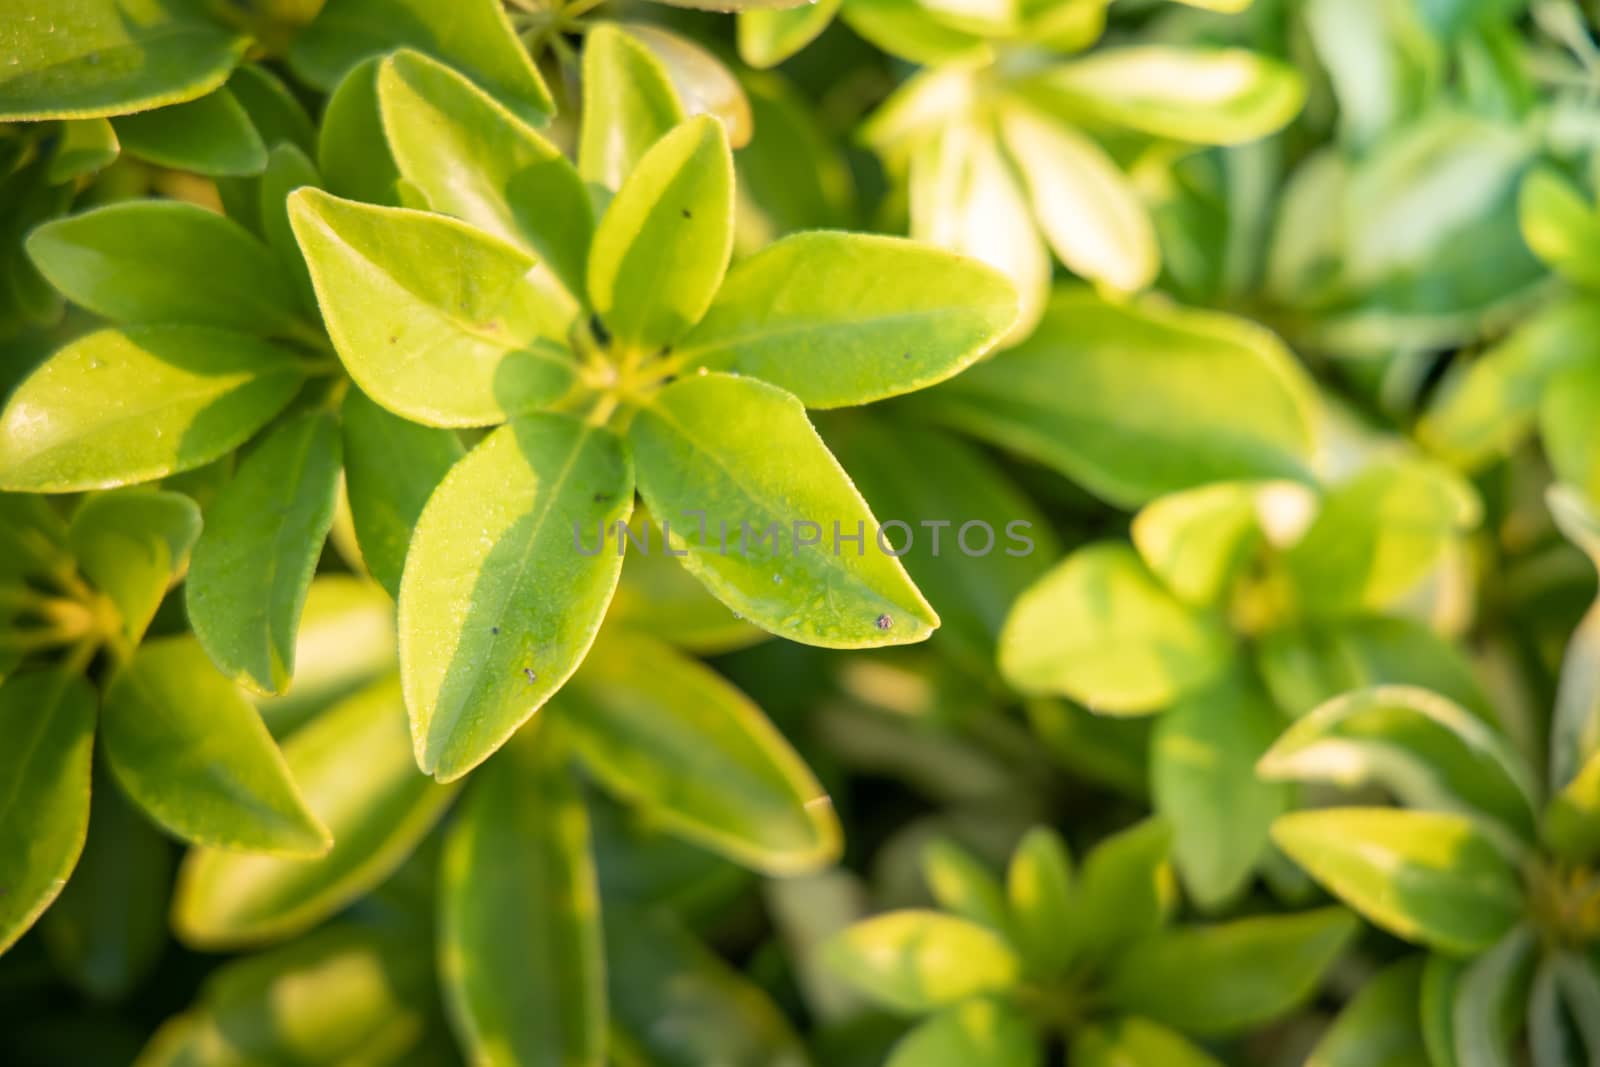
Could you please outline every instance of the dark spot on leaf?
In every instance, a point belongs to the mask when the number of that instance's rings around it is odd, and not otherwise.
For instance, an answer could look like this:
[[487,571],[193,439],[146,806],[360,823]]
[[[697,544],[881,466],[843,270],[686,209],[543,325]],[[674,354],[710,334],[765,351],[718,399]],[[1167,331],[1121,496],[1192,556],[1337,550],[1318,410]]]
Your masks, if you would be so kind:
[[500,628],[497,626],[491,628],[491,633],[494,635],[498,635],[500,632]]
[[523,667],[523,673],[529,684],[535,684],[537,680],[537,673],[530,667]]
[[396,335],[391,335],[388,339],[388,343],[393,344],[397,343],[398,339]]
[[598,315],[592,315],[590,322],[590,329],[596,341],[603,346],[609,344],[611,339],[611,335]]
[[692,212],[687,208],[682,208],[682,214],[683,218],[688,219],[692,218]]
[[608,494],[601,492],[597,492],[593,494],[592,499],[594,503],[604,503],[608,498]]
[[891,616],[887,614],[881,614],[875,621],[876,627],[881,631],[887,631],[893,626],[893,620]]
[[902,354],[902,359],[909,360],[912,354],[908,351]]

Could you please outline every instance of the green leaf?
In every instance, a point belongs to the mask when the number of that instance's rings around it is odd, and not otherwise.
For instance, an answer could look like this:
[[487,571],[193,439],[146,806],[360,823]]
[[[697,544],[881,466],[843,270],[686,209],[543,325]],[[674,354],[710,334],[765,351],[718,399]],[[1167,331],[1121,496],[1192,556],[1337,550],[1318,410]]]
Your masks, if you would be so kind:
[[598,222],[588,261],[587,286],[590,300],[619,350],[643,356],[673,344],[704,315],[721,283],[732,251],[734,167],[722,123],[708,116],[698,116],[675,128],[641,157]]
[[[750,100],[739,78],[710,48],[683,33],[650,23],[634,22],[626,26],[626,32],[651,52],[661,65],[688,115],[705,114],[717,118],[722,124],[732,149],[744,148],[753,136],[753,118]],[[794,0],[783,0],[782,6],[791,6]],[[710,0],[719,5],[723,0]]]
[[1164,589],[1128,546],[1119,542],[1102,542],[1076,550],[1017,599],[1000,638],[1000,667],[1009,684],[1029,694],[1066,695],[1100,713],[1139,714],[1157,711],[1218,676],[1231,658],[1231,638],[1219,617],[1187,607]]
[[351,199],[386,206],[417,206],[403,196],[398,168],[384,134],[378,88],[381,59],[374,56],[356,65],[336,84],[324,108],[317,141],[316,164],[330,191]]
[[939,836],[928,841],[921,851],[921,873],[930,893],[942,910],[1002,932],[1008,931],[1011,919],[1006,892],[989,867],[953,840]]
[[189,553],[201,531],[201,512],[191,499],[179,493],[142,489],[128,489],[86,497],[74,514],[67,538],[81,575],[112,601],[120,615],[123,635],[135,645],[141,640],[168,589],[187,567]]
[[397,654],[393,600],[372,582],[348,574],[326,574],[314,579],[307,595],[295,644],[295,681],[288,694],[253,698],[273,734],[281,739],[328,706],[394,670]]
[[1119,951],[1164,927],[1178,905],[1177,887],[1168,858],[1172,835],[1169,826],[1159,818],[1150,818],[1102,840],[1085,859],[1071,903],[1071,946],[1075,960],[1099,965]]
[[[317,135],[315,126],[305,107],[292,89],[272,70],[256,62],[247,62],[238,67],[230,78],[227,87],[246,111],[269,151],[283,144],[291,145],[308,155],[315,152]],[[268,0],[268,3],[311,5],[320,5],[321,0]]]
[[1540,949],[1534,931],[1527,925],[1520,925],[1509,930],[1487,951],[1468,964],[1460,976],[1451,1013],[1456,1061],[1459,1067],[1512,1067],[1516,1060],[1511,1048],[1512,1038],[1524,1013],[1523,1000],[1527,973]]
[[1459,955],[1483,951],[1512,926],[1523,910],[1523,890],[1516,868],[1473,821],[1460,814],[1375,808],[1335,808],[1286,814],[1273,824],[1272,839],[1316,880],[1376,924],[1405,939]]
[[1530,249],[1558,273],[1574,284],[1586,289],[1600,289],[1600,259],[1594,251],[1600,241],[1600,216],[1593,203],[1576,189],[1557,170],[1546,168],[1533,171],[1523,179],[1519,195],[1519,217],[1522,233]]
[[1194,143],[1230,145],[1253,141],[1279,130],[1299,113],[1307,92],[1298,72],[1282,63],[1247,50],[1186,48],[1156,43],[1102,49],[1089,56],[1053,66],[1030,80],[1025,89],[1035,101],[1072,121],[1087,121],[1125,127],[1143,133]]
[[1445,378],[1417,428],[1418,438],[1427,448],[1459,468],[1475,469],[1512,450],[1532,429],[1547,384],[1562,368],[1600,359],[1600,304],[1586,297],[1556,300],[1521,321],[1507,336]]
[[621,441],[612,432],[560,416],[544,415],[517,420],[489,435],[447,474],[421,514],[408,555],[398,603],[402,671],[418,765],[444,782],[457,778],[485,759],[567,681],[587,653],[618,580],[622,553],[584,551],[591,530],[628,519],[633,499],[633,469]]
[[584,181],[612,191],[618,190],[648,150],[687,117],[668,76],[658,59],[619,26],[602,22],[593,27],[586,36],[583,52],[583,82],[586,104],[582,111],[577,159],[579,172]]
[[1074,933],[1072,866],[1067,846],[1055,832],[1047,827],[1039,826],[1029,830],[1016,847],[1008,867],[1006,887],[1013,943],[1018,945],[1031,970],[1050,978],[1062,976],[1071,960]]
[[[426,942],[401,929],[352,922],[332,925],[272,951],[232,961],[210,975],[197,1004],[162,1027],[138,1060],[139,1067],[220,1067],[225,1064],[306,1064],[330,1061],[382,1065],[404,1063],[437,1012],[433,956]],[[414,1062],[434,1062],[424,1056]]]
[[990,1000],[976,999],[955,1006],[918,1025],[894,1046],[885,1067],[1037,1067],[1042,1061],[1039,1045],[1030,1022],[1010,1005]]
[[1325,1032],[1308,1058],[1304,1067],[1431,1067],[1419,1020],[1424,956],[1411,956],[1392,964],[1365,982]]
[[460,0],[444,6],[433,0],[329,0],[319,16],[295,41],[289,52],[290,65],[302,78],[324,91],[331,90],[350,69],[372,57],[407,46],[456,67],[530,123],[544,124],[556,107],[529,53],[518,38],[506,12],[496,0]]
[[[0,122],[104,116],[155,108],[199,97],[222,85],[249,42],[214,22],[196,0],[158,0],[133,7],[117,0],[11,0],[0,36],[0,54],[7,55],[9,64],[0,80]],[[65,25],[57,33],[57,19]]]
[[167,944],[167,904],[173,864],[172,848],[166,839],[128,804],[111,781],[103,777],[94,780],[88,836],[73,874],[62,893],[40,920],[40,933],[53,962],[78,989],[97,1001],[119,1000],[141,985]]
[[1210,687],[1184,697],[1156,723],[1151,755],[1151,785],[1155,809],[1173,829],[1172,856],[1187,891],[1202,908],[1215,908],[1236,895],[1246,885],[1267,851],[1272,821],[1291,806],[1294,790],[1280,783],[1261,781],[1253,771],[1283,727],[1284,719],[1249,675],[1233,674]]
[[888,54],[922,65],[980,65],[993,57],[991,50],[981,37],[951,25],[947,20],[935,17],[921,0],[858,0],[841,9],[840,15],[855,33]]
[[1130,531],[1132,541],[1148,567],[1179,599],[1197,606],[1214,606],[1223,602],[1266,537],[1267,530],[1297,527],[1316,507],[1316,497],[1307,488],[1291,482],[1223,482],[1161,496],[1136,513]]
[[1589,416],[1600,402],[1600,361],[1585,361],[1564,369],[1552,376],[1543,394],[1538,416],[1540,439],[1557,480],[1581,491],[1591,501],[1600,501],[1600,438]]
[[1220,1063],[1179,1033],[1151,1020],[1131,1016],[1085,1027],[1072,1038],[1071,1061],[1074,1067],[1142,1067],[1159,1063],[1163,1067],[1221,1067]]
[[81,856],[90,817],[90,780],[95,718],[95,693],[83,679],[60,669],[19,673],[0,682],[0,732],[8,741],[0,751],[0,780],[6,783],[5,801],[0,806],[0,882],[7,890],[0,898],[0,953],[9,949],[56,899]]
[[1540,830],[1541,840],[1559,857],[1573,863],[1588,864],[1600,856],[1600,752],[1595,752],[1573,778],[1551,798],[1542,815]]
[[837,860],[842,847],[840,828],[828,797],[798,754],[747,697],[704,666],[643,635],[611,634],[599,638],[559,700],[561,718],[578,756],[603,787],[635,807],[653,824],[765,874],[782,875],[810,871]]
[[534,260],[518,249],[445,216],[345,201],[314,189],[302,189],[289,197],[291,222],[308,264],[331,339],[351,377],[375,402],[416,421],[439,426],[485,426],[541,407],[565,393],[575,377],[569,352],[543,336],[548,328],[542,293],[526,279]]
[[674,348],[674,358],[687,366],[728,369],[761,378],[794,394],[809,407],[826,408],[863,404],[927,387],[955,375],[989,350],[1017,322],[1017,297],[1007,278],[980,262],[894,237],[819,231],[789,236],[741,261],[731,270],[701,321]]
[[1000,934],[976,923],[931,911],[903,910],[881,915],[856,923],[823,945],[823,958],[838,977],[879,1003],[900,1013],[927,1013],[983,994],[1007,992],[1018,983],[1021,962]]
[[328,830],[303,800],[289,767],[256,711],[230,681],[218,674],[197,642],[186,636],[148,642],[113,678],[104,695],[101,722],[102,749],[109,768],[130,799],[162,827],[186,841],[222,849],[264,852],[293,857],[323,856],[333,842]]
[[1390,610],[1435,569],[1458,535],[1478,525],[1482,510],[1471,487],[1447,469],[1425,462],[1403,460],[1376,464],[1330,490],[1324,497],[1319,513],[1301,538],[1283,554],[1283,565],[1305,615],[1349,614]]
[[[282,754],[309,808],[327,823],[335,842],[327,854],[315,862],[201,849],[190,851],[182,866],[173,905],[173,928],[182,941],[199,949],[219,950],[295,936],[337,913],[392,874],[441,816],[457,790],[436,784],[418,772],[412,758],[399,686],[388,678],[337,704],[288,737]],[[360,774],[351,774],[351,758],[359,759]]]
[[1068,125],[1026,106],[1014,105],[1001,111],[1001,130],[1005,144],[1020,169],[1042,232],[1061,261],[1077,275],[1127,293],[1150,286],[1160,269],[1160,252],[1153,223],[1136,188],[1101,147]]
[[[649,1055],[641,1060],[657,1067],[701,1067],[706,1064],[745,1064],[756,1067],[806,1067],[811,1062],[785,1016],[758,984],[736,971],[662,913],[637,914],[610,905],[605,909],[607,966],[614,1060],[623,1060],[617,1045],[619,1032]],[[672,1026],[660,1025],[662,1019],[672,1019]]]
[[572,297],[584,298],[586,261],[594,223],[588,194],[574,166],[552,145],[509,110],[455,71],[418,53],[406,51],[385,58],[379,73],[378,92],[387,140],[403,178],[426,197],[433,210],[462,219],[478,229],[531,250]]
[[741,10],[737,18],[737,44],[740,57],[749,66],[761,69],[773,67],[799,52],[820,35],[831,23],[841,7],[842,0],[817,0],[811,3],[780,10]]
[[1196,1035],[1236,1033],[1274,1020],[1309,998],[1360,928],[1355,918],[1342,908],[1333,907],[1285,915],[1258,916],[1205,926],[1188,927],[1156,935],[1136,945],[1116,960],[1106,978],[1105,997],[1111,1005]]
[[95,174],[116,161],[120,153],[120,146],[111,123],[103,117],[64,121],[60,127],[59,141],[51,158],[46,180],[53,184],[67,183]]
[[118,117],[112,122],[120,145],[127,155],[164,167],[214,177],[258,174],[267,164],[267,150],[247,113],[228,89],[221,88],[202,97],[153,110]]
[[430,495],[465,451],[453,431],[422,426],[391,414],[354,387],[346,395],[341,412],[346,489],[362,557],[373,577],[394,597],[398,596],[405,557],[417,521]]
[[341,459],[338,423],[330,413],[305,414],[279,424],[244,457],[233,477],[208,509],[185,587],[188,615],[197,637],[218,667],[229,677],[259,692],[280,693],[286,689],[294,672],[294,642],[300,614],[333,517]]
[[607,624],[652,636],[684,650],[701,655],[713,655],[735,650],[764,641],[768,634],[734,615],[676,560],[658,548],[667,544],[665,534],[644,509],[637,509],[627,526],[644,539],[643,543],[658,546],[657,550],[626,553],[620,581],[606,617]]
[[441,870],[440,977],[456,1032],[475,1063],[564,1067],[604,1064],[606,1013],[598,887],[590,849],[587,811],[550,731],[541,729],[512,741],[484,771],[448,836]]
[[[641,492],[653,515],[672,526],[672,551],[688,553],[681,560],[725,604],[763,629],[803,643],[832,648],[869,647],[923,641],[939,622],[896,559],[876,544],[877,521],[806,419],[801,403],[781,390],[752,379],[714,374],[683,379],[662,390],[630,427]],[[830,544],[834,531],[863,538],[861,546]]]
[[[314,317],[317,313],[316,300],[308,269],[293,233],[288,213],[288,195],[302,186],[322,186],[322,179],[309,157],[292,143],[280,143],[270,151],[268,165],[259,182],[257,206],[265,239],[280,263],[289,273],[299,305]],[[320,345],[323,333],[318,329],[313,332]]]
[[73,492],[147,481],[207,464],[240,445],[290,401],[304,377],[299,365],[286,351],[246,335],[199,326],[145,326],[94,332],[58,350],[19,385],[0,414],[0,489],[39,492]]
[[1109,303],[1082,289],[1059,289],[1033,338],[917,399],[916,406],[938,420],[1048,464],[1114,505],[1135,507],[1164,494],[1217,481],[1284,478],[1305,482],[1315,440],[1316,398],[1312,384],[1276,337],[1250,322],[1229,316],[1144,302],[1126,306]]
[[245,332],[294,336],[309,331],[289,282],[272,253],[234,221],[192,204],[175,201],[137,200],[113,204],[52,222],[32,231],[27,242],[29,256],[48,280],[74,302],[112,320],[135,323],[179,322],[236,329]]
[[1430,953],[1425,958],[1421,986],[1421,1020],[1424,1042],[1431,1067],[1459,1067],[1454,1049],[1453,1006],[1460,979],[1466,968],[1466,962],[1436,953]]
[[1371,784],[1383,786],[1409,807],[1457,812],[1487,821],[1513,842],[1533,837],[1537,784],[1514,746],[1475,716],[1438,694],[1408,686],[1378,686],[1337,697],[1291,725],[1260,760],[1259,773],[1268,779],[1330,782],[1348,789]]

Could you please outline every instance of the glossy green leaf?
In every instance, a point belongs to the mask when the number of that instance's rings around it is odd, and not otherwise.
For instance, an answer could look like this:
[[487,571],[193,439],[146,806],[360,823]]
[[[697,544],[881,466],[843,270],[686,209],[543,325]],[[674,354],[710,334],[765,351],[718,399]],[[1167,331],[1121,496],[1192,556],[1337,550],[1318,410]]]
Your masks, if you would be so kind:
[[1253,769],[1284,726],[1283,717],[1249,676],[1232,675],[1209,687],[1185,696],[1157,722],[1152,742],[1150,775],[1154,807],[1171,827],[1173,860],[1190,896],[1203,908],[1214,908],[1233,897],[1247,884],[1267,850],[1272,821],[1291,806],[1294,791],[1281,783],[1260,780]]
[[578,169],[584,181],[617,191],[649,149],[687,117],[664,68],[650,51],[615,24],[599,23],[587,35],[583,52],[583,83],[585,94],[577,155]]
[[1137,506],[1165,493],[1218,481],[1285,478],[1304,481],[1315,438],[1315,397],[1308,379],[1276,337],[1251,323],[1228,316],[1146,303],[1124,306],[1108,303],[1084,290],[1063,287],[1056,295],[1033,338],[917,399],[917,406],[938,420],[1051,465],[1114,505]]
[[1168,857],[1172,836],[1170,827],[1159,818],[1150,818],[1102,840],[1086,857],[1071,902],[1071,945],[1075,961],[1100,964],[1117,952],[1164,927],[1179,903],[1177,887]]
[[1419,1020],[1423,956],[1411,956],[1394,963],[1363,983],[1321,1038],[1306,1061],[1305,1067],[1431,1067]]
[[249,43],[209,18],[197,0],[156,0],[133,7],[118,0],[14,0],[0,29],[0,54],[8,56],[8,65],[0,81],[0,121],[82,118],[132,112],[193,99],[220,87]]
[[1103,49],[1088,57],[1050,67],[1032,80],[1029,89],[1037,101],[1071,119],[1099,122],[1182,141],[1227,145],[1250,142],[1279,130],[1298,114],[1307,93],[1299,74],[1290,67],[1256,53],[1238,49],[1190,49],[1157,43]]
[[934,837],[924,846],[921,853],[921,873],[931,895],[940,908],[958,916],[1003,932],[1007,930],[1011,920],[1006,891],[989,867],[954,841],[944,837]]
[[505,107],[455,71],[417,52],[403,51],[382,61],[378,91],[387,140],[403,178],[424,195],[432,209],[458,218],[487,233],[526,247],[546,266],[573,297],[584,298],[585,266],[593,225],[589,196],[575,168],[557,149]]
[[1319,512],[1301,538],[1283,554],[1283,565],[1304,612],[1309,615],[1384,611],[1416,587],[1440,561],[1458,534],[1478,524],[1481,510],[1473,490],[1451,472],[1417,460],[1376,464],[1331,489],[1323,498]]
[[[436,784],[418,772],[412,758],[399,686],[386,679],[339,703],[290,736],[283,746],[284,757],[309,809],[325,822],[333,836],[333,847],[317,862],[198,849],[185,857],[173,905],[173,927],[183,941],[198,948],[223,949],[294,936],[335,914],[389,876],[403,862],[446,809],[456,789]],[[359,760],[360,774],[351,774],[352,755]]]
[[1343,908],[1325,908],[1293,914],[1258,916],[1204,926],[1188,927],[1157,935],[1128,949],[1112,966],[1106,978],[1105,995],[1111,1005],[1194,1034],[1228,1034],[1261,1025],[1289,1011],[1312,995],[1328,970],[1359,931],[1359,923]]
[[339,428],[332,414],[305,414],[279,424],[246,456],[205,514],[205,527],[195,547],[185,591],[189,619],[202,645],[224,674],[257,691],[280,694],[287,688],[294,671],[295,633],[310,583],[332,520],[341,461]]
[[308,264],[332,341],[351,376],[374,401],[413,420],[439,426],[485,426],[537,408],[561,396],[573,381],[574,367],[567,350],[544,338],[543,294],[526,279],[533,262],[524,252],[446,216],[360,204],[304,188],[290,197],[290,218]]
[[1042,231],[1062,263],[1079,276],[1121,291],[1136,292],[1153,283],[1161,263],[1154,225],[1132,181],[1121,172],[1106,151],[1068,125],[1018,105],[1001,112],[1001,127],[1005,145],[1020,168]]
[[1316,880],[1376,924],[1401,937],[1456,955],[1485,950],[1515,922],[1523,908],[1523,891],[1516,867],[1470,819],[1460,814],[1376,808],[1335,808],[1282,815],[1273,826],[1272,839]]
[[120,612],[123,636],[135,644],[142,638],[166,592],[187,567],[189,553],[201,531],[201,512],[191,499],[179,493],[142,489],[129,489],[87,497],[74,514],[67,538],[80,573],[99,591],[105,594]]
[[911,62],[926,65],[966,63],[977,64],[993,55],[980,36],[952,25],[948,20],[935,17],[922,0],[858,0],[840,10],[841,16],[854,32],[885,52]]
[[1074,931],[1072,867],[1070,854],[1064,841],[1049,827],[1033,827],[1020,841],[1011,857],[1006,884],[1012,937],[1032,969],[1047,976],[1058,976],[1066,971],[1073,949],[1072,935]]
[[1600,258],[1594,250],[1600,241],[1600,211],[1554,169],[1542,169],[1529,174],[1522,182],[1519,197],[1519,216],[1522,233],[1528,245],[1541,259],[1569,281],[1586,289],[1600,289]]
[[267,164],[267,150],[247,113],[228,89],[222,88],[196,99],[149,111],[120,116],[112,122],[124,153],[162,167],[216,177],[258,174]]
[[301,858],[326,854],[332,842],[329,831],[303,800],[293,775],[256,711],[230,681],[218,674],[197,641],[185,636],[151,641],[138,649],[129,664],[116,674],[105,692],[101,718],[101,743],[108,767],[131,800],[165,829],[184,840],[221,849],[264,852]]
[[554,112],[554,103],[532,59],[515,34],[507,13],[496,0],[462,0],[443,6],[432,0],[329,0],[319,16],[295,42],[288,57],[295,72],[324,91],[332,88],[349,70],[370,57],[407,46],[456,67],[519,114],[524,121],[541,124]]
[[1017,296],[1006,278],[982,263],[897,238],[830,232],[809,232],[786,237],[735,265],[698,325],[674,347],[674,358],[685,366],[729,369],[766,380],[796,395],[806,406],[824,408],[862,404],[927,387],[961,372],[1003,337],[1017,320]]
[[406,930],[351,923],[335,924],[282,947],[225,964],[206,981],[197,1005],[168,1021],[137,1061],[138,1067],[221,1067],[242,1064],[312,1064],[331,1060],[382,1067],[429,1060],[408,1060],[436,1013],[433,959],[426,941]]
[[256,696],[255,701],[273,735],[282,738],[336,701],[394,671],[397,653],[393,600],[371,581],[344,574],[325,574],[311,581],[295,641],[295,677],[293,686],[282,696]]
[[1010,1005],[992,1000],[974,999],[957,1005],[921,1023],[896,1044],[885,1067],[1036,1067],[1042,1061],[1039,1045],[1030,1022]]
[[[687,552],[681,562],[733,611],[777,635],[823,647],[868,647],[924,640],[939,622],[896,559],[876,543],[877,521],[806,419],[800,402],[773,386],[726,374],[686,378],[662,390],[632,424],[631,439],[639,469],[640,491],[655,517],[671,524],[673,552]],[[861,545],[831,543],[834,532],[863,537]]]
[[781,10],[743,10],[737,16],[737,41],[740,58],[750,66],[760,69],[773,67],[799,52],[825,30],[839,11],[843,0],[815,0],[815,2]]
[[733,163],[722,124],[709,116],[698,116],[675,128],[641,157],[598,222],[588,261],[587,285],[590,301],[619,350],[644,356],[674,343],[705,314],[722,281],[731,255],[733,212]]
[[1218,604],[1234,589],[1234,583],[1271,530],[1296,532],[1317,506],[1313,492],[1293,482],[1223,482],[1161,496],[1136,513],[1130,530],[1131,538],[1143,561],[1176,596],[1192,605],[1209,606]]
[[598,892],[584,804],[550,731],[538,730],[506,746],[479,778],[448,838],[441,871],[440,976],[455,1029],[475,1063],[527,1067],[603,1065],[606,1009]]
[[39,366],[11,395],[0,417],[0,489],[40,492],[74,492],[146,481],[206,464],[236,448],[289,402],[304,377],[298,363],[284,350],[246,335],[198,326],[145,326],[94,332],[64,347]]
[[129,805],[112,782],[102,776],[94,782],[88,837],[71,879],[41,920],[40,933],[54,963],[77,988],[98,1001],[121,999],[141,984],[156,963],[167,941],[166,910],[173,865],[172,845]]
[[9,741],[0,752],[0,779],[7,783],[4,803],[0,805],[0,880],[8,891],[0,897],[0,953],[10,948],[60,894],[81,855],[90,818],[90,783],[95,717],[95,693],[84,680],[60,670],[22,672],[0,682],[0,730]]
[[1177,1032],[1151,1020],[1129,1016],[1084,1028],[1073,1037],[1071,1045],[1071,1061],[1075,1067],[1141,1067],[1146,1064],[1160,1064],[1164,1067],[1221,1067],[1218,1061]]
[[173,201],[144,200],[116,203],[44,225],[30,233],[27,252],[44,275],[72,301],[110,319],[126,322],[181,322],[270,334],[293,334],[307,330],[290,283],[269,250],[232,220],[191,204]]
[[[613,1028],[613,1058],[623,1060],[617,1039],[619,1031],[640,1049],[642,1061],[657,1067],[699,1067],[711,1063],[742,1067],[807,1067],[811,1061],[785,1015],[758,985],[738,972],[663,914],[639,915],[610,906],[606,907],[607,979]],[[660,1025],[663,1019],[672,1019],[672,1026]]]
[[652,823],[761,872],[780,875],[814,870],[839,858],[842,834],[827,794],[785,738],[747,697],[706,667],[653,640],[633,634],[602,635],[559,700],[563,723],[578,756],[603,786],[635,807]]
[[824,944],[824,958],[837,976],[882,1005],[902,1013],[925,1013],[988,993],[1002,993],[1016,986],[1021,962],[1002,937],[990,929],[962,919],[930,911],[906,910],[887,913],[857,923]]
[[97,173],[115,161],[120,153],[120,146],[111,123],[103,117],[66,120],[60,128],[60,140],[50,161],[47,180],[52,183],[65,183]]
[[[660,63],[688,116],[706,114],[718,119],[722,124],[731,148],[740,149],[749,143],[753,134],[753,120],[750,101],[738,77],[712,50],[690,36],[657,24],[635,22],[627,25],[626,32],[647,49]],[[783,6],[789,6],[796,0],[780,0]]]
[[1000,638],[1000,666],[1008,682],[1025,693],[1065,695],[1101,713],[1138,714],[1159,710],[1218,676],[1231,658],[1231,638],[1219,617],[1187,607],[1164,589],[1128,546],[1106,541],[1077,550],[1018,598]]
[[341,412],[346,489],[363,559],[374,578],[397,598],[406,554],[417,521],[431,493],[463,454],[463,447],[453,431],[422,426],[399,417],[379,406],[354,387],[346,395]]
[[601,548],[587,552],[591,530],[628,519],[633,501],[633,469],[620,438],[563,416],[543,415],[517,420],[488,436],[447,474],[419,518],[407,559],[398,601],[402,673],[418,765],[444,782],[457,778],[485,759],[567,681],[588,651],[618,580],[622,554]]
[[1348,788],[1371,784],[1384,786],[1406,805],[1432,810],[1453,811],[1490,821],[1513,840],[1532,837],[1537,788],[1532,774],[1513,745],[1484,722],[1448,700],[1427,690],[1404,686],[1378,686],[1333,699],[1290,726],[1261,759],[1258,772],[1268,779],[1327,782]]

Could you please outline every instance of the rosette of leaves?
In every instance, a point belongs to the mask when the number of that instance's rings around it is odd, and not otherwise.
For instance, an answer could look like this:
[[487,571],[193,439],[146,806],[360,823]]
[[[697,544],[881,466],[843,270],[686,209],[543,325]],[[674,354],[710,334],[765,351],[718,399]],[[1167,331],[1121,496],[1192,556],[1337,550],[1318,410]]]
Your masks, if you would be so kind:
[[1402,394],[1407,409],[1421,389],[1438,351],[1500,337],[1549,289],[1549,273],[1518,226],[1518,186],[1542,157],[1581,165],[1593,144],[1575,123],[1594,45],[1580,15],[1572,4],[1535,4],[1526,31],[1520,23],[1530,5],[1523,2],[1313,1],[1297,8],[1307,40],[1326,74],[1336,111],[1315,101],[1309,110],[1335,115],[1334,139],[1306,156],[1287,179],[1280,202],[1264,288],[1297,342],[1335,355],[1384,359],[1389,388]]
[[[1278,61],[1243,49],[1159,44],[1110,46],[1076,57],[1097,42],[1104,30],[1107,4],[1096,2],[958,5],[867,0],[842,7],[852,26],[884,50],[932,66],[909,79],[864,125],[863,136],[907,184],[911,235],[987,261],[1010,275],[1022,294],[1023,316],[1015,337],[1024,337],[1043,309],[1052,273],[1050,250],[1075,274],[1114,291],[1137,292],[1154,282],[1161,266],[1156,228],[1127,168],[1141,156],[1175,156],[1170,146],[1225,145],[1255,140],[1283,127],[1298,112],[1304,93],[1298,74]],[[811,9],[741,15],[745,57],[767,62],[770,43],[752,43],[749,27],[754,24],[822,18],[826,4]]]
[[1358,928],[1343,908],[1251,917],[1209,924],[1173,924],[1177,895],[1166,857],[1168,834],[1160,820],[1151,820],[1103,840],[1075,871],[1066,845],[1051,829],[1037,826],[1023,837],[1011,858],[1003,884],[982,862],[945,841],[924,853],[924,877],[940,909],[907,909],[880,914],[853,924],[823,946],[823,958],[836,976],[887,1012],[920,1019],[892,1049],[887,1067],[1031,1067],[1045,1062],[1044,1043],[1064,1044],[1073,1067],[1134,1063],[1210,1067],[1225,1061],[1225,1039],[1278,1018],[1311,996]]
[[[1222,482],[1160,497],[1133,518],[1131,541],[1099,540],[1074,551],[1018,598],[999,637],[1000,671],[1017,691],[1032,698],[1064,697],[1101,716],[1160,716],[1151,733],[1148,774],[1152,801],[1174,830],[1174,860],[1191,896],[1203,907],[1216,907],[1235,897],[1269,858],[1268,827],[1295,799],[1291,788],[1255,779],[1250,770],[1291,720],[1333,695],[1361,684],[1403,680],[1435,686],[1480,710],[1485,706],[1465,662],[1432,625],[1460,626],[1465,594],[1463,534],[1476,527],[1476,495],[1449,471],[1421,459],[1381,454],[1317,491],[1295,482]],[[1029,710],[1047,734],[1063,713],[1045,703]]]
[[[1597,753],[1594,617],[1592,612],[1572,640],[1548,730],[1548,766],[1536,768],[1496,726],[1435,691],[1411,686],[1378,686],[1336,697],[1293,725],[1260,760],[1259,773],[1269,780],[1318,782],[1344,789],[1378,788],[1403,806],[1325,807],[1283,815],[1273,824],[1272,839],[1316,881],[1382,929],[1429,951],[1425,961],[1397,964],[1357,997],[1327,1037],[1321,1063],[1353,1065],[1403,1061],[1448,1065],[1531,1063],[1544,1067],[1593,1062],[1600,1049],[1595,1024],[1600,982],[1593,949],[1600,940],[1600,817],[1600,757]],[[1593,556],[1600,547],[1594,517],[1570,491],[1557,490],[1551,503],[1571,535]]]

